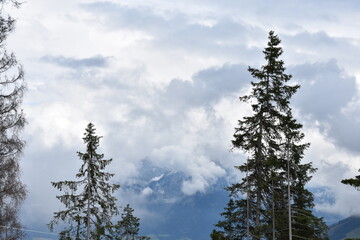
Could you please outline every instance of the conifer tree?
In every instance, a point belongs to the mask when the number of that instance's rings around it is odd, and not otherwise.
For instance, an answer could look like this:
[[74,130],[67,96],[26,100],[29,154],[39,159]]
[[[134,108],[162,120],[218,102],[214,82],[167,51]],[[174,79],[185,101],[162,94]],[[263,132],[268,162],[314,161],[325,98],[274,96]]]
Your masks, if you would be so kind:
[[109,180],[115,175],[104,171],[106,166],[110,164],[112,159],[104,160],[104,154],[97,153],[97,149],[99,145],[100,136],[95,135],[95,130],[94,126],[91,122],[87,127],[83,139],[86,146],[86,153],[77,152],[83,163],[75,177],[79,180],[73,181],[66,181],[52,182],[52,186],[65,193],[57,197],[65,206],[64,210],[54,213],[53,220],[48,224],[51,230],[59,221],[63,221],[67,226],[61,233],[63,239],[67,239],[70,237],[77,239],[107,239],[109,233],[112,228],[112,217],[118,215],[118,210],[115,204],[116,198],[112,195],[121,186],[109,183]]
[[246,215],[241,211],[242,207],[246,202],[242,200],[236,200],[232,198],[224,209],[225,211],[220,215],[224,217],[224,220],[219,222],[214,226],[223,230],[219,231],[214,230],[210,236],[212,240],[222,239],[227,240],[234,240],[241,239],[241,237],[245,235],[246,231],[245,224],[244,220],[246,219]]
[[24,80],[24,73],[22,67],[18,62],[14,54],[10,53],[6,50],[6,43],[8,35],[14,30],[15,25],[15,21],[11,16],[7,16],[4,12],[4,5],[9,4],[19,7],[21,3],[14,1],[0,0],[0,239],[20,239],[24,234],[20,231],[21,225],[18,215],[20,207],[26,196],[26,188],[20,179],[20,173],[19,160],[22,154],[25,144],[19,135],[25,124],[25,117],[21,108],[23,97],[26,87]]
[[[241,182],[233,184],[228,189],[234,198],[246,196],[246,204],[242,204],[237,211],[243,216],[247,216],[240,223],[246,231],[242,237],[249,239],[298,239],[294,236],[305,237],[311,239],[318,239],[327,231],[323,220],[314,216],[311,211],[313,204],[313,195],[305,189],[305,185],[311,178],[310,174],[315,171],[311,163],[301,164],[304,153],[309,144],[303,142],[304,135],[301,131],[302,125],[296,122],[291,113],[290,100],[300,86],[287,84],[292,76],[285,73],[284,61],[278,59],[284,51],[279,45],[281,40],[271,31],[269,35],[268,45],[263,52],[265,56],[266,64],[259,69],[249,67],[248,71],[256,81],[251,82],[252,90],[250,94],[239,98],[240,100],[251,105],[253,114],[238,121],[238,126],[235,130],[233,148],[238,149],[248,155],[248,161],[237,167],[242,172],[248,175]],[[308,231],[296,230],[301,229],[312,229]],[[291,222],[298,225],[291,227]],[[318,228],[320,233],[315,233]],[[293,238],[288,238],[290,233]]]
[[[360,190],[360,175],[356,175],[358,176],[355,176],[355,178],[345,179],[341,181],[341,183],[352,186],[353,187],[357,190]],[[360,172],[360,168],[358,171]]]
[[117,222],[118,223],[114,226],[114,230],[112,234],[112,239],[117,240],[147,240],[150,238],[143,236],[138,236],[138,235],[140,228],[140,220],[139,218],[134,216],[133,214],[134,210],[133,207],[132,209],[128,203],[124,209],[124,211],[121,215],[121,220]]
[[[276,236],[278,239],[297,239],[301,238],[316,239],[323,239],[327,237],[327,232],[328,228],[323,219],[313,215],[312,210],[314,206],[314,198],[312,193],[304,187],[312,179],[311,174],[317,170],[312,167],[312,163],[301,164],[301,161],[304,156],[304,151],[309,147],[310,143],[303,143],[304,135],[301,131],[302,125],[293,118],[290,107],[281,119],[280,126],[282,130],[283,136],[281,147],[282,153],[278,157],[278,163],[279,168],[277,174],[281,180],[278,185],[278,193],[276,200],[279,204],[275,216],[275,220],[278,224]],[[289,229],[290,227],[291,231],[280,231],[283,229]],[[290,216],[288,217],[284,213],[286,210]],[[284,182],[288,187],[287,192]],[[287,196],[286,200],[281,196]],[[289,217],[292,220],[289,224]],[[288,235],[291,234],[291,238]]]
[[218,231],[214,229],[213,230],[211,234],[210,233],[211,240],[226,240],[228,239],[224,236],[224,232],[222,231]]

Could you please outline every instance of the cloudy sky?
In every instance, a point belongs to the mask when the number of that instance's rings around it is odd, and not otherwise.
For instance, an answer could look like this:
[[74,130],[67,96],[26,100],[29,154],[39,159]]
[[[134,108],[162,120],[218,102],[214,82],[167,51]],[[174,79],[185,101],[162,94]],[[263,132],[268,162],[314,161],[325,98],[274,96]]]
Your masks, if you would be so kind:
[[[50,182],[73,178],[81,163],[75,152],[85,150],[81,137],[88,122],[93,122],[102,137],[101,152],[115,160],[109,170],[116,173],[115,181],[126,187],[145,179],[144,164],[168,171],[181,173],[184,177],[177,190],[186,196],[207,192],[220,179],[231,181],[240,177],[232,168],[245,160],[242,153],[230,153],[232,135],[238,119],[250,113],[249,107],[239,102],[238,97],[249,90],[250,77],[246,66],[258,67],[264,63],[262,51],[266,44],[268,32],[273,29],[281,39],[287,71],[293,75],[293,83],[300,83],[302,87],[292,101],[293,110],[298,120],[303,124],[307,139],[312,144],[303,161],[311,161],[318,170],[308,187],[322,189],[316,193],[317,199],[332,198],[331,204],[325,202],[315,207],[319,210],[344,216],[360,213],[360,205],[352,199],[360,196],[355,190],[340,183],[341,179],[354,176],[360,166],[360,98],[359,94],[360,18],[359,14],[360,2],[353,0],[346,1],[326,0],[317,1],[189,0],[110,0],[106,1],[86,0],[31,0],[24,3],[19,10],[9,9],[17,21],[16,31],[8,38],[8,48],[14,51],[25,69],[28,89],[23,105],[28,123],[23,135],[28,143],[22,161],[23,181],[28,186],[29,194],[22,213],[25,224],[50,222],[52,213],[61,207],[54,195],[60,194],[52,188]],[[131,201],[142,218],[154,214],[142,204],[153,192],[150,187],[137,194],[125,194],[123,189],[118,196],[121,206]]]

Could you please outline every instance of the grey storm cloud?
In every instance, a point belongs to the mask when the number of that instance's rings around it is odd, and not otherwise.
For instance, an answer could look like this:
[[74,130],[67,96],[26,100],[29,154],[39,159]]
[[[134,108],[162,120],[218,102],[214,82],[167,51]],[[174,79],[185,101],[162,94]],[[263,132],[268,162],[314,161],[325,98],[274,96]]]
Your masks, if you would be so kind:
[[346,76],[343,71],[338,65],[334,59],[329,61],[310,64],[310,63],[295,66],[289,69],[295,80],[300,82],[301,88],[297,96],[295,96],[296,102],[301,107],[301,111],[307,114],[310,114],[318,120],[325,120],[333,117],[333,114],[339,114],[342,108],[354,98],[357,92],[356,89],[356,77]]
[[75,68],[90,67],[98,67],[103,68],[101,67],[106,67],[108,63],[108,57],[104,57],[100,55],[95,56],[87,58],[81,58],[81,59],[62,56],[45,56],[40,59],[44,62],[45,62],[58,65],[64,67],[77,69]]
[[336,60],[338,66],[341,66],[345,72],[358,72],[358,66],[357,61],[354,61],[354,56],[360,55],[360,51],[357,45],[357,41],[350,37],[338,37],[329,35],[329,33],[322,31],[310,32],[302,30],[298,33],[293,35],[282,34],[281,36],[285,53],[292,49],[296,54],[291,55],[291,60],[299,63],[303,61],[322,62],[327,62],[331,60]]
[[[102,142],[106,156],[114,159],[111,171],[121,176],[130,171],[139,172],[126,180],[122,179],[121,185],[131,187],[135,184],[144,181],[143,177],[148,175],[142,165],[145,161],[156,167],[170,171],[176,171],[185,177],[178,186],[178,193],[191,194],[205,191],[224,175],[225,170],[230,171],[222,164],[227,161],[233,161],[237,157],[229,153],[231,135],[226,134],[224,129],[232,126],[225,126],[225,122],[215,116],[213,107],[223,98],[237,98],[236,94],[242,89],[248,88],[251,78],[246,65],[229,63],[221,66],[204,69],[194,74],[192,78],[188,80],[173,79],[164,89],[158,89],[150,95],[144,86],[135,78],[141,78],[136,71],[132,72],[135,81],[125,81],[123,88],[114,87],[114,76],[108,76],[99,83],[98,89],[108,88],[112,90],[109,94],[93,100],[99,125],[109,129]],[[329,116],[340,112],[342,107],[348,103],[356,93],[354,85],[354,78],[346,76],[334,60],[325,63],[305,64],[290,67],[288,71],[302,86],[294,100],[295,106],[306,115],[310,115],[315,119],[322,119],[336,126]],[[46,164],[62,171],[56,175],[48,176],[45,186],[42,179],[29,177],[27,181],[52,191],[48,182],[63,178],[68,175],[67,179],[71,179],[72,174],[65,174],[70,168],[73,172],[78,161],[75,152],[83,148],[80,137],[78,144],[74,149],[64,148],[61,143],[54,147],[60,154],[55,157],[50,154],[44,155],[46,159],[37,157],[42,153],[28,152],[29,163],[38,161],[36,165],[42,166]],[[190,132],[193,123],[189,120],[188,115],[194,109],[202,109],[206,119],[201,121],[204,128]],[[114,113],[124,105],[127,105],[127,111],[121,121],[113,117]],[[51,202],[52,207],[46,210],[51,211],[57,203],[55,198]],[[341,141],[340,135],[334,132],[333,137]],[[127,196],[121,195],[122,202],[128,200]],[[33,207],[38,211],[42,207],[38,205]],[[40,203],[46,200],[34,199]],[[86,85],[90,90],[94,85]],[[193,139],[196,143],[188,145]],[[147,196],[138,197],[136,199],[143,199]],[[79,68],[79,72],[87,70]],[[132,92],[126,91],[131,87]],[[113,110],[109,116],[109,109]],[[334,99],[325,96],[336,97]],[[236,159],[237,163],[242,160]],[[33,139],[28,141],[34,143]],[[56,160],[57,164],[52,163]]]
[[[135,8],[109,2],[94,2],[96,3],[84,4],[81,6],[86,10],[93,13],[100,14],[106,19],[106,26],[109,28],[137,28],[153,30],[166,27],[170,27],[174,21],[166,21],[163,16],[154,13],[153,9],[145,7]],[[170,18],[180,20],[181,17],[179,15],[175,15]]]
[[214,67],[200,71],[193,76],[191,80],[183,81],[185,80],[175,79],[171,81],[162,97],[163,101],[173,105],[174,106],[210,106],[215,103],[221,98],[236,92],[250,83],[251,77],[247,70],[247,66],[240,64],[225,64],[220,67]]
[[[88,121],[94,122],[103,138],[100,146],[105,157],[115,159],[109,169],[116,177],[123,189],[132,188],[135,184],[161,175],[163,170],[177,173],[180,177],[172,190],[189,195],[205,192],[220,179],[241,177],[233,167],[245,159],[240,153],[230,153],[232,135],[237,121],[248,109],[238,101],[239,94],[249,89],[251,77],[247,70],[248,64],[258,69],[264,62],[262,51],[267,41],[267,32],[273,28],[281,39],[287,71],[302,86],[292,100],[300,122],[304,122],[304,129],[312,128],[329,142],[348,151],[358,151],[360,124],[359,97],[354,74],[358,73],[357,56],[360,55],[356,33],[359,1],[349,1],[345,4],[338,0],[304,2],[299,0],[278,3],[247,0],[243,1],[193,0],[175,1],[123,1],[100,1],[90,4],[85,1],[69,1],[50,4],[45,1],[35,1],[26,15],[19,15],[17,32],[25,32],[18,36],[19,51],[24,51],[22,58],[28,74],[29,90],[27,98],[37,103],[25,105],[29,123],[26,138],[28,146],[23,163],[24,177],[31,194],[27,203],[26,216],[34,222],[44,222],[59,205],[50,181],[72,179],[77,170],[79,162],[75,152],[83,149],[81,137]],[[120,203],[138,201],[134,208],[146,211],[147,196],[134,193],[119,193]],[[332,164],[318,175],[330,177],[332,166],[338,179],[346,169]],[[42,48],[25,48],[24,39],[30,39],[36,36]],[[150,174],[144,164],[157,168],[156,173]],[[185,74],[169,73],[173,67]],[[77,44],[67,44],[75,37],[79,37]],[[43,31],[44,36],[36,33],[36,26]],[[36,6],[40,7],[37,13],[33,12]],[[35,62],[31,56],[38,56]]]
[[[348,75],[340,68],[335,60],[331,60],[327,62],[321,62],[310,64],[304,64],[291,67],[289,70],[293,75],[294,79],[300,83],[301,87],[294,99],[294,103],[300,110],[302,114],[309,116],[313,123],[316,121],[324,134],[329,137],[332,141],[345,148],[354,151],[359,151],[358,144],[360,137],[357,133],[360,131],[359,123],[360,121],[356,116],[360,110],[357,106],[354,108],[350,105],[358,98],[358,94],[356,84],[356,78]],[[347,113],[346,108],[350,108]]]
[[87,11],[98,16],[102,16],[102,25],[110,29],[137,29],[146,32],[156,37],[150,41],[156,46],[161,46],[162,49],[171,49],[182,50],[208,54],[213,55],[219,55],[246,56],[247,60],[256,59],[262,51],[256,47],[247,45],[248,42],[259,39],[266,39],[266,32],[256,27],[241,21],[236,21],[232,18],[215,16],[208,19],[215,21],[212,26],[206,26],[199,23],[190,17],[179,11],[170,11],[163,13],[156,12],[152,9],[145,7],[133,7],[125,6],[108,2],[99,2],[95,3],[82,5]]
[[[304,47],[314,46],[324,48],[333,48],[337,46],[338,42],[336,38],[333,38],[329,36],[326,32],[322,31],[318,32],[312,33],[305,32],[302,32],[292,37],[292,41],[287,41],[295,45],[299,46]],[[316,44],[321,42],[321,45]]]
[[[187,126],[186,119],[186,115],[189,110],[202,108],[211,113],[213,107],[223,98],[231,97],[238,98],[234,94],[249,86],[251,77],[247,70],[247,66],[240,64],[225,64],[218,67],[214,67],[202,70],[195,74],[188,80],[174,79],[163,89],[158,89],[154,93],[150,94],[139,86],[133,86],[130,94],[137,97],[130,98],[127,85],[122,88],[114,88],[112,82],[105,80],[101,82],[109,88],[115,89],[119,94],[109,94],[107,99],[103,99],[108,102],[120,102],[128,105],[129,107],[126,117],[128,121],[121,123],[117,122],[111,127],[121,132],[120,136],[125,136],[139,138],[143,135],[152,135],[156,133],[157,137],[143,140],[156,144],[162,144],[160,139],[164,136],[164,143],[171,143],[176,145],[177,137],[170,141],[169,140],[172,134],[180,136],[183,135],[175,132],[179,130],[176,126],[181,126],[185,130]],[[131,131],[132,127],[139,127],[134,123],[143,118],[147,126],[141,131]],[[127,137],[122,144],[136,143],[138,141],[128,141]],[[169,114],[169,112],[176,112],[176,114]],[[212,116],[207,120],[212,121]],[[126,83],[131,85],[131,82]]]
[[[198,180],[203,185],[198,189],[204,190],[222,176],[224,169],[219,162],[231,157],[228,152],[230,141],[223,131],[224,120],[216,118],[213,107],[223,98],[232,97],[236,100],[238,96],[232,96],[241,89],[248,86],[250,79],[250,75],[247,71],[247,66],[239,64],[226,64],[222,66],[209,68],[198,72],[188,81],[174,79],[163,89],[147,89],[140,81],[136,80],[137,71],[133,71],[133,81],[122,81],[120,88],[115,80],[116,76],[111,75],[103,76],[101,82],[95,74],[92,81],[97,82],[97,87],[93,84],[83,84],[89,92],[103,90],[107,93],[100,97],[87,100],[83,102],[96,107],[96,117],[91,115],[91,121],[110,131],[104,137],[103,143],[106,147],[106,155],[116,159],[113,164],[115,169],[122,169],[124,165],[138,172],[142,161],[150,161],[155,165],[168,169],[183,172],[187,179],[186,186],[196,185]],[[71,84],[87,82],[87,77],[82,74],[78,74],[81,79],[77,79]],[[62,146],[67,139],[66,135],[63,139],[56,140],[56,145]],[[74,106],[63,106],[78,109],[82,108],[82,99]],[[62,157],[70,162],[76,160],[76,156]],[[197,117],[200,117],[201,125],[197,125]],[[79,72],[87,71],[87,69],[79,68]],[[205,172],[200,172],[204,168],[210,168]],[[115,72],[117,77],[121,76],[120,72]],[[28,142],[36,142],[33,138]],[[127,76],[132,73],[122,73]],[[219,139],[225,140],[219,144]],[[79,147],[82,140],[79,138]],[[67,94],[73,94],[67,90]],[[130,183],[134,178],[129,179]],[[199,169],[200,175],[196,170]],[[74,152],[79,149],[73,149]]]

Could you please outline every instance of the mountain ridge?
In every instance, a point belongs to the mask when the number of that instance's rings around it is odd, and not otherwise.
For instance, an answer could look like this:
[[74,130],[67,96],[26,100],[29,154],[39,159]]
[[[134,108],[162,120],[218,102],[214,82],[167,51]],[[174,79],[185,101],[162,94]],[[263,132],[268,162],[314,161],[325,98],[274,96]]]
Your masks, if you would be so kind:
[[351,216],[341,220],[337,223],[329,227],[329,236],[330,240],[338,240],[349,239],[360,238],[360,216],[352,215],[354,216]]

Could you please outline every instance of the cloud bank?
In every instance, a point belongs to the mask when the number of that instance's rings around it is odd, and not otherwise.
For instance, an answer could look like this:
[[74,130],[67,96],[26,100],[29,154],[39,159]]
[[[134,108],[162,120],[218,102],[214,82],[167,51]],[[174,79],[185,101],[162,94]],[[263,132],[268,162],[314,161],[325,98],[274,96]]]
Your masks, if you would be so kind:
[[[73,178],[80,163],[75,153],[84,149],[81,138],[87,123],[93,122],[102,136],[101,151],[115,160],[109,170],[116,174],[116,180],[124,187],[119,194],[119,205],[133,202],[141,215],[155,218],[155,213],[145,207],[144,202],[160,192],[149,183],[151,179],[167,173],[177,176],[173,184],[180,196],[204,194],[222,178],[230,182],[242,178],[232,166],[241,164],[246,156],[236,152],[230,152],[232,136],[238,120],[251,112],[249,106],[239,102],[238,97],[249,91],[251,77],[246,67],[260,67],[264,62],[261,50],[266,44],[268,31],[274,29],[281,39],[284,52],[283,58],[294,81],[302,86],[292,101],[293,108],[299,121],[304,124],[307,141],[313,143],[304,160],[313,162],[318,169],[309,187],[320,189],[315,196],[331,196],[332,202],[324,202],[317,207],[325,212],[345,215],[360,212],[360,208],[347,200],[355,197],[356,191],[340,184],[340,179],[354,176],[359,165],[359,107],[358,80],[360,75],[357,64],[360,47],[359,21],[357,1],[350,1],[347,5],[333,1],[304,3],[299,1],[277,4],[258,1],[229,1],[220,4],[216,1],[122,1],[63,1],[55,3],[33,0],[14,13],[18,21],[17,30],[9,40],[9,48],[16,50],[16,54],[25,67],[29,89],[24,105],[29,124],[24,134],[28,145],[22,161],[23,181],[28,185],[30,193],[23,211],[25,222],[46,222],[60,206],[55,197],[56,193],[49,182]],[[179,201],[180,197],[169,193],[168,203]]]

